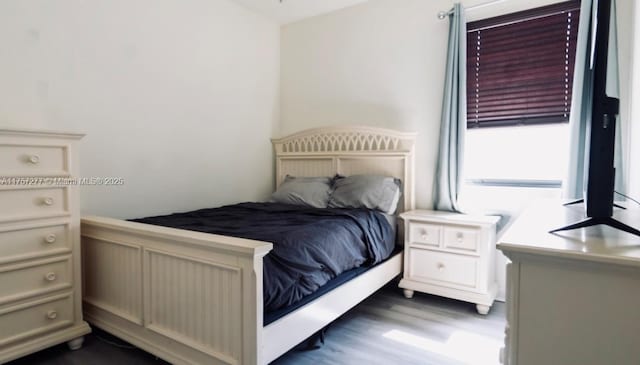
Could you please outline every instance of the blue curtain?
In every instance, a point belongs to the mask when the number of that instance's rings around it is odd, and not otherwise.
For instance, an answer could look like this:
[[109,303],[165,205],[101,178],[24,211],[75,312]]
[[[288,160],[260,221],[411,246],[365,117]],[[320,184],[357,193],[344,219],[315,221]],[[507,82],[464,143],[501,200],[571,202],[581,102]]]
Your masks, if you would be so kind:
[[464,18],[464,9],[460,3],[456,3],[450,16],[448,47],[442,110],[439,151],[434,188],[434,209],[439,210],[460,212],[460,207],[458,203],[458,196],[461,189],[464,146],[464,135],[466,128],[466,22]]
[[[588,127],[591,123],[592,96],[594,71],[592,68],[591,51],[593,39],[592,28],[597,4],[597,0],[582,0],[581,5],[574,74],[570,120],[570,142],[569,169],[565,184],[564,193],[565,197],[573,199],[582,198],[585,190],[588,149]],[[618,97],[618,66],[617,43],[617,29],[615,1],[612,1],[608,63],[607,78],[607,94],[611,97]],[[616,171],[616,191],[624,191],[623,181],[622,154],[620,127],[621,119],[618,115],[617,122],[615,163]]]
[[[616,0],[612,0],[611,9],[609,45],[607,78],[606,93],[611,97],[620,98],[619,85],[619,72],[618,49],[617,20]],[[626,179],[625,172],[623,168],[623,153],[622,130],[622,123],[626,122],[621,119],[622,114],[618,114],[616,121],[616,146],[614,158],[614,165],[616,173],[615,180],[615,190],[619,192],[626,192]],[[625,200],[621,198],[620,200]]]

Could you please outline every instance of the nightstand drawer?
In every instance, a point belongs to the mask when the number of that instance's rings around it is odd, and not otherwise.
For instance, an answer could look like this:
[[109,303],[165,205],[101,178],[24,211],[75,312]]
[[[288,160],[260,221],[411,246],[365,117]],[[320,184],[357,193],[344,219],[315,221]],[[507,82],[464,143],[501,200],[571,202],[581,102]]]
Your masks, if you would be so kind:
[[477,259],[470,257],[413,248],[411,248],[409,253],[410,267],[409,277],[414,280],[419,281],[441,282],[470,287],[476,287],[477,269]]
[[67,151],[65,147],[61,146],[29,145],[3,145],[0,145],[0,170],[4,176],[26,177],[29,176],[68,176],[69,172],[67,158]]
[[73,324],[73,303],[71,294],[64,294],[0,310],[0,347],[18,341],[29,338],[58,329],[69,326]]
[[0,212],[0,221],[7,221],[58,216],[69,214],[69,209],[67,199],[67,191],[65,187],[59,188],[38,188],[16,189],[6,189],[0,190],[0,207],[4,207]]
[[476,229],[472,229],[460,227],[444,227],[444,248],[466,251],[477,252],[479,247],[478,243],[479,237],[479,231]]
[[2,256],[0,256],[0,263],[4,263],[26,258],[33,258],[67,252],[71,251],[70,233],[68,224],[57,224],[59,225],[42,226],[30,228],[21,228],[0,232],[0,252],[2,252]]
[[421,223],[409,222],[409,228],[410,232],[409,233],[410,244],[426,245],[438,247],[440,244],[440,234],[442,227],[437,225],[433,225]]
[[24,263],[19,265],[7,265],[0,268],[0,304],[2,304],[13,301],[58,290],[71,288],[71,256],[64,257]]

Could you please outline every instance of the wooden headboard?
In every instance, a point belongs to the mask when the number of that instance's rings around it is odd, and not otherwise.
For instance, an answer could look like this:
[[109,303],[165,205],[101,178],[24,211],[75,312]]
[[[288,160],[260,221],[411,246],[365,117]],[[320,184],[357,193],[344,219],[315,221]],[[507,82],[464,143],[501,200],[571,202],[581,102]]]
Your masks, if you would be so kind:
[[398,212],[414,209],[415,205],[414,190],[414,154],[415,134],[379,128],[360,126],[336,126],[306,130],[278,139],[272,139],[276,154],[276,187],[282,182],[286,175],[297,176],[333,176],[337,174],[345,176],[360,174],[373,174],[391,176],[402,180],[403,186],[403,200]]

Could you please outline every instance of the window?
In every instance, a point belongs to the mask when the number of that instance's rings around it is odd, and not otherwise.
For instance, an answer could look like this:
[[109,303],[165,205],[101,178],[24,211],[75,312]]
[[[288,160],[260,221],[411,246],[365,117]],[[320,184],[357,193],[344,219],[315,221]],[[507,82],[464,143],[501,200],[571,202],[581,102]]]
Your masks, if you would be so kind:
[[579,1],[568,1],[543,7],[469,23],[467,29],[467,128],[475,128],[556,123],[568,122],[571,103],[571,96],[580,5]]
[[[568,166],[569,118],[580,2],[569,1],[479,21],[468,24],[467,61],[468,79],[467,118],[467,130],[465,150],[465,176],[467,183],[463,189],[468,200],[481,200],[490,196],[489,190],[504,191],[508,187],[533,187],[558,190]],[[492,202],[498,198],[491,195]],[[527,189],[529,194],[536,189]]]

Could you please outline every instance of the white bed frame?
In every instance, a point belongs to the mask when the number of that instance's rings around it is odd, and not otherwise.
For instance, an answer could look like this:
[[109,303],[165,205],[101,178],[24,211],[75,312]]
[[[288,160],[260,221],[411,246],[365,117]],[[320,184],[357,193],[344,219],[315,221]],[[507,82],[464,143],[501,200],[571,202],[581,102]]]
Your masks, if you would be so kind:
[[[102,217],[83,217],[81,229],[82,239],[84,305],[85,317],[90,323],[174,364],[267,364],[334,320],[401,273],[403,257],[399,254],[352,280],[268,325],[263,327],[263,257],[273,248],[271,243],[162,227]],[[350,126],[313,129],[272,141],[276,152],[276,183],[280,183],[287,174],[295,176],[324,176],[362,174],[381,174],[400,178],[404,182],[403,209],[412,209],[414,205],[414,134],[375,128]]]

